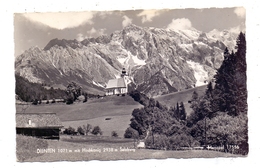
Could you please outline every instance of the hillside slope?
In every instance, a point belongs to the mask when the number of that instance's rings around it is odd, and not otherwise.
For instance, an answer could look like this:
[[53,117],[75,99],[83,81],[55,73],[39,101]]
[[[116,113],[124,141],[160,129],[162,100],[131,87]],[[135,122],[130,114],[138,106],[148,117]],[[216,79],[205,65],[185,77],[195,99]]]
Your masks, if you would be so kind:
[[[105,97],[102,99],[91,99],[87,101],[89,102],[83,103],[75,103],[71,105],[67,105],[64,103],[47,104],[35,105],[30,105],[30,107],[26,109],[25,113],[38,113],[51,112],[56,113],[61,120],[62,121],[71,121],[91,119],[103,116],[129,115],[131,115],[134,108],[138,108],[142,106],[137,102],[136,102],[129,96],[108,96],[110,97]],[[16,106],[16,113],[20,113],[23,106],[17,105]]]
[[204,86],[197,87],[190,89],[186,89],[188,90],[178,92],[165,95],[159,96],[154,99],[158,100],[161,103],[167,105],[169,107],[177,106],[175,105],[177,104],[175,103],[180,102],[178,103],[183,102],[184,104],[187,115],[189,115],[192,111],[191,107],[190,109],[190,104],[188,102],[191,98],[194,91],[196,91],[197,92],[199,96],[204,94],[207,87],[207,85],[202,85]]
[[[71,105],[67,105],[63,103],[50,104],[32,105],[26,109],[25,113],[39,113],[52,112],[57,114],[63,125],[65,129],[71,126],[76,129],[80,126],[90,124],[93,126],[100,126],[104,136],[111,136],[111,131],[116,131],[120,137],[123,137],[125,130],[129,127],[130,121],[132,117],[132,111],[136,108],[143,107],[139,103],[134,101],[131,97],[126,95],[127,96],[112,96],[96,99],[89,100],[85,103],[76,103]],[[16,112],[19,114],[24,106],[20,105],[16,105]]]

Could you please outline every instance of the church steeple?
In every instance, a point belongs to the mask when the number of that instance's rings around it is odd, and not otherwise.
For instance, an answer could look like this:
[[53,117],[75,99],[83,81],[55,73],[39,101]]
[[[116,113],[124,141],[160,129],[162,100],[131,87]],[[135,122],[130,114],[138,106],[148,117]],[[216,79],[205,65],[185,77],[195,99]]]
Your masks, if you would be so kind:
[[124,67],[122,70],[121,77],[124,78],[122,77],[127,76],[126,71],[126,69]]

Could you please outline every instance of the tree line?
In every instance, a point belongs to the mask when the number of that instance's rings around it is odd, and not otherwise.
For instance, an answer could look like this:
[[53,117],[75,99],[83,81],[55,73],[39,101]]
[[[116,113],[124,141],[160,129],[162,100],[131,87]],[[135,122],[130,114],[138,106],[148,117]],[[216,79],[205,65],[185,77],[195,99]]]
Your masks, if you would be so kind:
[[246,45],[245,34],[241,32],[237,38],[236,43],[236,52],[232,51],[230,52],[227,48],[223,51],[224,59],[214,78],[214,82],[209,82],[205,94],[199,97],[196,92],[193,93],[191,101],[191,108],[193,109],[193,113],[188,117],[187,125],[191,130],[191,135],[203,145],[224,145],[225,150],[227,150],[227,145],[239,145],[241,154],[248,154],[248,129],[247,106],[247,80],[246,71],[247,67],[246,62]]
[[66,104],[72,104],[77,100],[82,99],[83,102],[87,102],[88,98],[98,98],[101,96],[97,95],[88,93],[84,91],[80,85],[72,81],[67,86],[64,90],[59,88],[55,89],[53,87],[49,87],[48,88],[46,84],[33,83],[22,77],[16,74],[15,73],[16,84],[15,91],[16,95],[18,95],[21,100],[27,102],[31,102],[35,105],[36,105],[42,102],[42,100],[47,100],[46,104],[51,103],[55,103],[55,99],[63,99]]
[[173,107],[168,108],[167,106],[163,105],[158,101],[152,98],[149,98],[144,94],[137,91],[130,92],[130,94],[133,98],[144,106],[144,107],[133,110],[132,115],[130,126],[125,132],[124,137],[126,138],[130,138],[145,139],[145,143],[147,148],[158,149],[177,150],[184,146],[195,146],[200,143],[197,141],[190,135],[188,127],[186,126],[186,122],[187,118],[185,108],[183,102],[178,103]]
[[143,108],[135,109],[133,111],[130,126],[125,133],[125,138],[136,138],[145,139],[146,146],[149,148],[175,150],[184,147],[189,147],[198,145],[206,147],[207,146],[224,146],[225,152],[228,152],[228,145],[238,145],[240,149],[235,152],[243,155],[248,153],[248,129],[247,106],[246,67],[246,47],[245,34],[241,32],[237,38],[236,43],[236,52],[232,51],[230,53],[227,48],[223,51],[224,55],[224,59],[221,66],[217,71],[214,77],[214,81],[209,83],[205,92],[201,97],[194,91],[189,102],[193,112],[188,116],[186,115],[185,108],[182,102],[177,102],[175,106],[168,108],[152,98],[149,98],[142,93],[136,91],[129,93],[133,98],[144,106]]
[[[71,135],[89,135],[90,133],[94,135],[101,135],[99,136],[103,135],[103,133],[100,127],[98,126],[94,126],[93,128],[91,124],[86,124],[88,125],[79,126],[76,131],[76,129],[70,126],[67,128],[65,128],[65,130],[61,132],[62,134]],[[118,133],[116,131],[112,131],[111,133],[111,137],[118,137]]]
[[50,89],[45,88],[43,84],[29,82],[28,80],[16,74],[15,75],[16,82],[15,87],[15,93],[24,101],[28,102],[32,102],[36,100],[47,100],[55,98],[66,98],[66,94],[64,90],[60,89],[55,89],[52,87],[50,87]]

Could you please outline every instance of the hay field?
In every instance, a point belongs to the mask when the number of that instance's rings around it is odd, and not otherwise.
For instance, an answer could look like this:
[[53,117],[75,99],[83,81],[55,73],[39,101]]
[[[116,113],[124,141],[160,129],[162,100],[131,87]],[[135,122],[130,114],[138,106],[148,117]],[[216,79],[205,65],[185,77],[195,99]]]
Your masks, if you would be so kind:
[[[49,112],[56,113],[60,119],[65,129],[70,126],[76,129],[80,126],[91,124],[93,128],[95,126],[99,126],[102,131],[104,136],[111,136],[111,131],[116,131],[119,136],[123,137],[125,130],[129,127],[132,111],[136,108],[143,107],[139,103],[134,101],[131,97],[126,95],[127,96],[107,96],[103,98],[97,99],[87,100],[89,101],[85,103],[79,102],[81,103],[75,103],[71,105],[67,105],[64,103],[45,104],[37,105],[31,105],[27,110],[26,108],[26,113],[40,113]],[[17,112],[20,112],[23,106],[20,105],[16,105]]]

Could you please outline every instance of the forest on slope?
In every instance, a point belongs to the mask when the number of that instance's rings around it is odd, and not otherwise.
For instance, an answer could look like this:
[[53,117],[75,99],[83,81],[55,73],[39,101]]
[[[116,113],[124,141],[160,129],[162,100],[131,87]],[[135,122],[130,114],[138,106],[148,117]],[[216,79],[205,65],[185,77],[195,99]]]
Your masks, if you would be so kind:
[[200,96],[194,91],[189,102],[193,112],[188,117],[185,113],[185,106],[181,103],[169,108],[156,101],[152,98],[149,98],[145,95],[136,91],[130,94],[134,99],[144,105],[144,108],[135,109],[133,112],[130,127],[126,130],[125,135],[126,138],[137,138],[144,139],[147,148],[158,149],[177,150],[182,148],[180,147],[191,147],[199,145],[205,147],[209,145],[212,146],[223,146],[225,152],[229,152],[246,155],[248,154],[248,128],[247,105],[247,96],[246,71],[247,67],[246,60],[246,43],[245,34],[241,32],[237,38],[236,45],[236,52],[232,51],[231,54],[227,48],[224,51],[224,59],[214,78],[215,82],[214,83],[210,82],[204,94]]

